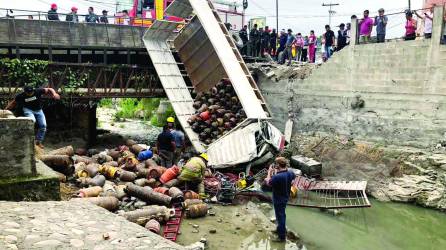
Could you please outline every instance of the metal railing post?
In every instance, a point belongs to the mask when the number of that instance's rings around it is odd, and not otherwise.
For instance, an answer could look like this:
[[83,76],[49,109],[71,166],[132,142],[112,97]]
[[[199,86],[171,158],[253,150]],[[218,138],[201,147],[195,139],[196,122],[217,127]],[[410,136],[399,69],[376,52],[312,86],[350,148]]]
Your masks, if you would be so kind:
[[356,18],[352,18],[351,21],[351,30],[350,45],[352,46],[357,45],[359,40],[358,31],[358,19]]

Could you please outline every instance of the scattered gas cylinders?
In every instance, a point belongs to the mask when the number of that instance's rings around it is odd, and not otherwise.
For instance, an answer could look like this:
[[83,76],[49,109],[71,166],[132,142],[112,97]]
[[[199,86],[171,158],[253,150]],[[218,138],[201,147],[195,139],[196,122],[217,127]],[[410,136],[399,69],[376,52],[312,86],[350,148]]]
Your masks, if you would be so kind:
[[79,190],[79,197],[95,197],[99,196],[99,195],[102,191],[103,190],[102,187],[98,186],[93,186],[95,187],[86,188]]
[[178,188],[176,187],[172,187],[168,189],[168,193],[170,197],[176,201],[180,202],[184,200],[184,196],[182,191]]
[[110,211],[114,211],[118,209],[119,205],[119,200],[115,197],[89,197],[85,198],[78,198],[75,200],[87,201],[91,203],[104,208]]
[[183,208],[184,209],[188,209],[190,206],[198,204],[202,204],[203,202],[202,200],[198,199],[186,199],[185,201],[181,203],[181,204]]
[[159,234],[160,232],[160,223],[156,220],[152,219],[150,220],[146,223],[145,228],[152,232],[156,234]]
[[173,166],[169,168],[168,168],[162,175],[159,180],[160,180],[161,183],[166,183],[171,180],[176,178],[179,174],[180,170],[178,166]]
[[114,179],[116,177],[118,169],[117,168],[106,165],[101,165],[103,166],[99,167],[98,171],[109,179]]
[[185,200],[190,199],[200,199],[199,195],[195,192],[191,190],[188,190],[184,192],[184,198]]
[[186,216],[189,218],[195,218],[202,217],[206,216],[206,215],[208,211],[208,206],[204,203],[200,203],[202,204],[198,204],[190,205],[186,210]]

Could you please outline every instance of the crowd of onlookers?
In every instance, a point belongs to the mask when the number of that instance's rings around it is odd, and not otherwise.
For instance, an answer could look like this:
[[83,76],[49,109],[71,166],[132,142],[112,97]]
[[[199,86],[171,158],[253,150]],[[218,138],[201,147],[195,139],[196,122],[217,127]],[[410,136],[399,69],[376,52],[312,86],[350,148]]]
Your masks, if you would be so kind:
[[[52,21],[64,21],[60,17],[60,15],[65,15],[65,21],[77,23],[81,21],[78,14],[78,8],[74,6],[71,8],[71,12],[64,14],[58,13],[58,9],[57,4],[53,3],[50,7],[50,9],[46,15],[46,19]],[[84,21],[88,23],[102,23],[107,24],[109,23],[108,16],[108,11],[103,9],[101,17],[94,13],[94,7],[88,7],[88,15],[82,15],[86,17],[84,17]],[[127,10],[122,10],[122,16],[119,17],[122,22],[125,26],[130,24],[130,19],[129,14]],[[34,19],[33,15],[29,15],[27,19]]]
[[[239,36],[243,43],[243,47],[240,52],[245,56],[260,57],[270,56],[279,63],[284,64],[288,59],[288,66],[293,60],[297,61],[314,63],[316,59],[316,52],[319,47],[321,58],[324,61],[330,58],[334,52],[342,50],[345,46],[349,45],[351,39],[351,23],[346,24],[342,23],[338,26],[339,29],[336,35],[329,25],[325,25],[325,31],[318,39],[312,29],[308,35],[303,35],[300,33],[294,34],[291,29],[286,30],[282,29],[278,35],[276,29],[270,30],[268,26],[259,28],[255,23],[249,32],[246,24],[239,32]],[[372,39],[371,35],[374,27],[376,31],[376,43],[385,43],[388,18],[385,14],[385,9],[378,9],[378,15],[373,18],[369,16],[369,10],[363,11],[363,17],[359,19],[354,14],[350,19],[358,19],[358,29],[359,43],[370,43]],[[424,21],[424,36],[427,40],[432,37],[433,12],[433,7],[419,11],[412,11],[408,10],[404,13],[406,18],[404,40],[416,40],[417,22],[414,18],[415,15]],[[443,37],[446,44],[446,24]]]

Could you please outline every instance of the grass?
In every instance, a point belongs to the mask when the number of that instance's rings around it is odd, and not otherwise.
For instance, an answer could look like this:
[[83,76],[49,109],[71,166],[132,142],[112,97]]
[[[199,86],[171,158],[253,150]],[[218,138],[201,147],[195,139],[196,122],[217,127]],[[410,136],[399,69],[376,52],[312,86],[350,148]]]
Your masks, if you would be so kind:
[[[141,118],[145,120],[149,120],[153,126],[157,126],[160,127],[166,124],[167,117],[171,116],[175,117],[175,114],[171,105],[169,104],[165,113],[161,114],[156,114],[161,101],[166,100],[161,98],[145,98],[141,99],[133,98],[123,98],[117,100],[117,107],[118,111],[115,115],[115,120],[118,121],[122,120],[126,118]],[[114,108],[113,101],[112,99],[102,99],[99,103],[99,107],[110,108]]]

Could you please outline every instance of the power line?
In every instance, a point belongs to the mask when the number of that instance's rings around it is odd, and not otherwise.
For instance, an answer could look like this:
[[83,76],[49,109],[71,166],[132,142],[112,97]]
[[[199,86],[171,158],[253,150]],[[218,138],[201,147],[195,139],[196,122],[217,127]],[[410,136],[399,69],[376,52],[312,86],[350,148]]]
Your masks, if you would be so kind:
[[332,7],[335,6],[339,6],[339,3],[333,3],[327,4],[323,3],[322,6],[325,7],[329,7],[329,24],[331,27],[331,21],[332,15],[336,13],[336,12],[332,10]]

